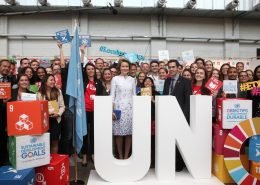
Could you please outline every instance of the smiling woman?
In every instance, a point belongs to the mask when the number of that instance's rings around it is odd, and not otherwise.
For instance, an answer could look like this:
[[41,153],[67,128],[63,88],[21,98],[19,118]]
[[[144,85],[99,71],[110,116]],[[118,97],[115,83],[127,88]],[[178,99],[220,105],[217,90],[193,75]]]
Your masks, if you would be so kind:
[[205,85],[208,80],[207,72],[206,72],[205,68],[201,67],[197,69],[195,73],[195,76],[192,87],[192,94],[195,95],[209,95],[210,93],[210,92],[205,86]]
[[[37,94],[37,99],[40,100],[48,100],[49,102],[49,127],[51,147],[51,153],[58,153],[58,143],[60,135],[60,127],[61,117],[65,109],[62,93],[55,85],[55,77],[52,75],[47,75],[43,77],[39,91]],[[57,106],[57,110],[55,110],[56,104]],[[52,107],[53,109],[50,108]]]
[[[133,101],[133,97],[136,93],[136,87],[134,78],[128,75],[130,68],[130,62],[124,59],[119,60],[119,64],[118,68],[120,72],[120,76],[115,76],[112,80],[111,89],[111,93],[113,104],[113,110],[121,110],[121,115],[120,119],[114,119],[113,126],[113,135],[115,136],[115,140],[119,159],[128,159],[132,144],[132,115]],[[122,149],[124,145],[124,150]]]

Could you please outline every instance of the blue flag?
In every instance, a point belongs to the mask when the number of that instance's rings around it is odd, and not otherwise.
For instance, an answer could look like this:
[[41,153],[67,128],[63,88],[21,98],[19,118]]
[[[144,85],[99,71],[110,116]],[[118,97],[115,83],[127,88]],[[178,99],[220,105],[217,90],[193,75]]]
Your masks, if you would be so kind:
[[[78,28],[76,28],[72,42],[71,51],[71,55],[70,59],[68,72],[67,87],[66,92],[70,97],[69,102],[69,106],[70,110],[74,113],[74,106],[77,106],[76,107],[76,119],[76,145],[77,153],[79,153],[83,144],[83,136],[87,135],[86,116],[84,100],[83,78],[82,75],[82,68],[80,60],[79,47],[79,43]],[[76,104],[77,105],[73,104],[75,99]],[[75,147],[75,143],[73,143],[74,145]]]

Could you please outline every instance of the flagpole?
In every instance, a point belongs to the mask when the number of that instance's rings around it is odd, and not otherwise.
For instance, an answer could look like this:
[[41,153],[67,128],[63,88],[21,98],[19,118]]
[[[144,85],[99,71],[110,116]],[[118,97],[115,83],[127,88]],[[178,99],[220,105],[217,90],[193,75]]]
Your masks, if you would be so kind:
[[74,158],[75,168],[74,166],[75,174],[75,179],[70,182],[70,185],[83,185],[85,184],[84,181],[80,180],[78,180],[78,171],[77,156],[77,149],[76,134],[76,116],[77,102],[76,98],[73,98],[74,104],[74,111],[73,115],[74,113],[73,122],[73,135],[74,151]]

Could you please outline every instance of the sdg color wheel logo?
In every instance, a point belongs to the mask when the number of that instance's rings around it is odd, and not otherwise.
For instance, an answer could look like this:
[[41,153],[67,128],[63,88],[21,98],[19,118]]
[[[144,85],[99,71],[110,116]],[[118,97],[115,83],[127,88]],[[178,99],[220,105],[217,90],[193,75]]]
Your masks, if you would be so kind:
[[233,179],[238,185],[251,185],[260,184],[260,180],[259,180],[255,177],[247,172],[248,171],[244,168],[240,159],[240,150],[242,146],[242,145],[246,140],[252,136],[256,135],[260,135],[260,118],[252,118],[241,122],[232,129],[226,138],[224,146],[224,159],[226,167],[229,172],[230,175]]

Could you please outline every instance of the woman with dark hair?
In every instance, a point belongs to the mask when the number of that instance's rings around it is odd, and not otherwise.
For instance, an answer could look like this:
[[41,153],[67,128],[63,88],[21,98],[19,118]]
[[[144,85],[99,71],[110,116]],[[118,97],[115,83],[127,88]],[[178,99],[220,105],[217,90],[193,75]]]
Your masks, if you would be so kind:
[[26,67],[21,69],[21,74],[26,74],[28,77],[30,82],[30,86],[31,85],[35,84],[35,79],[33,77],[34,72],[32,68],[30,67]]
[[18,88],[14,89],[12,89],[11,95],[11,99],[8,101],[17,101],[21,100],[22,93],[34,93],[28,90],[29,88],[30,83],[29,81],[29,77],[25,74],[20,74],[22,75],[18,75],[17,80],[17,82]]
[[231,67],[230,64],[226,63],[222,65],[220,69],[220,78],[219,78],[221,81],[226,80],[228,80],[228,77],[227,72],[230,67]]
[[[130,71],[130,62],[124,59],[120,59],[118,64],[118,68],[120,72],[120,75],[116,76],[112,79],[111,90],[111,94],[113,105],[113,110],[121,110],[121,116],[118,120],[113,112],[113,135],[115,136],[115,140],[117,148],[117,151],[119,159],[128,159],[131,150],[132,140],[132,124],[133,96],[136,95],[136,87],[134,78],[128,75]],[[124,150],[122,149],[124,145]]]
[[[257,89],[252,89],[251,92],[247,92],[248,98],[252,100],[252,103],[253,113],[252,117],[260,117],[260,94],[254,92],[259,92],[259,87],[255,87],[253,87],[258,89],[256,90]],[[259,65],[255,68],[254,73],[253,81],[257,81],[260,80],[260,65]]]
[[207,74],[208,77],[210,77],[212,73],[213,67],[213,62],[211,60],[207,60],[205,63],[205,67]]
[[110,95],[111,86],[112,74],[111,70],[109,68],[105,68],[103,71],[102,76],[102,82],[104,89],[104,93],[102,94],[106,95]]
[[146,76],[145,73],[141,72],[137,75],[136,88],[136,93],[137,95],[140,91],[140,90],[143,86],[143,80],[144,80]]
[[97,95],[102,95],[103,91],[103,87],[102,83],[96,76],[96,70],[95,66],[91,63],[87,63],[85,67],[85,74],[86,78],[84,82],[84,93],[85,105],[87,121],[88,135],[84,136],[83,139],[83,145],[81,151],[81,152],[83,156],[82,162],[82,166],[86,167],[87,165],[87,154],[94,162],[94,97]]
[[[51,149],[51,153],[58,153],[58,146],[60,134],[60,127],[61,117],[65,109],[62,92],[55,86],[55,77],[52,75],[47,75],[42,79],[41,84],[41,86],[37,94],[37,99],[40,100],[45,100],[49,101],[49,127],[50,137]],[[58,107],[57,113],[54,109],[53,111],[55,105],[52,107],[53,104],[56,104]]]
[[195,76],[193,81],[192,90],[192,94],[195,95],[210,95],[210,91],[205,87],[205,85],[208,80],[207,72],[206,72],[205,68],[198,68],[196,71]]
[[42,67],[38,67],[36,71],[35,82],[35,83],[38,87],[39,89],[41,86],[41,82],[45,77],[47,74],[46,70],[44,70],[46,69]]
[[190,66],[190,70],[192,75],[192,81],[194,79],[195,73],[198,68],[198,65],[196,63],[192,63]]
[[220,70],[219,70],[215,68],[212,70],[212,73],[210,77],[213,77],[219,80],[220,76]]
[[[155,158],[155,96],[157,96],[161,94],[155,90],[155,85],[153,79],[150,77],[146,77],[143,82],[143,87],[146,88],[151,88],[152,92],[151,103],[151,164],[152,168],[154,166]],[[137,94],[140,95],[141,95],[141,93]]]
[[182,77],[188,79],[188,80],[192,80],[192,74],[190,70],[188,69],[184,69],[182,73]]

